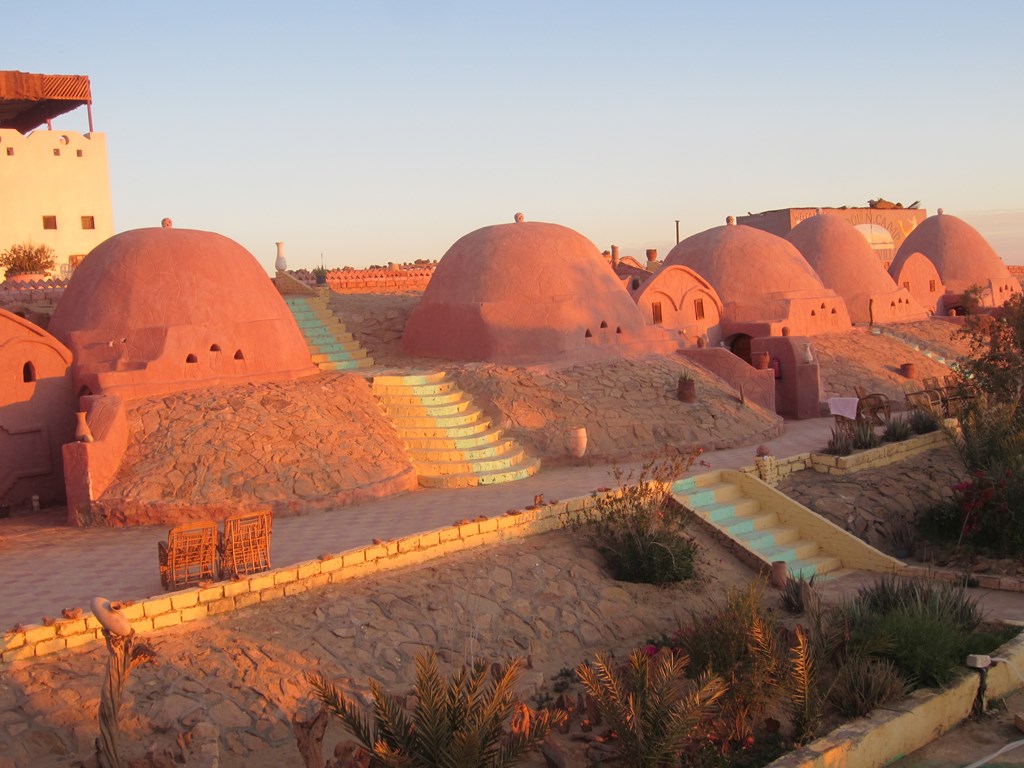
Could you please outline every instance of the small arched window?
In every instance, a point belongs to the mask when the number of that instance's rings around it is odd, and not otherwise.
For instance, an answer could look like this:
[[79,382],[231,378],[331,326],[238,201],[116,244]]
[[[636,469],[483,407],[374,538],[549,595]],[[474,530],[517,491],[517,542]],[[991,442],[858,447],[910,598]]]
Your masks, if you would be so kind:
[[211,353],[212,352],[219,352],[222,350],[221,349],[220,345],[216,344],[212,344],[210,348]]
[[245,360],[244,355],[241,349],[238,349],[234,354],[234,359],[237,360]]
[[26,361],[23,367],[23,381],[27,383],[34,382],[36,381],[36,370],[34,364],[30,361]]
[[193,364],[198,362],[197,355],[189,353],[186,358],[186,364]]

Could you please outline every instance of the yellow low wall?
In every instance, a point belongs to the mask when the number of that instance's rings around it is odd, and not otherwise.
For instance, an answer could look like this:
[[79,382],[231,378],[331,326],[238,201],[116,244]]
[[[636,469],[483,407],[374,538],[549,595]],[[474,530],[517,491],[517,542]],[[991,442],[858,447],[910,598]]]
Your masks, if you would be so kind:
[[[771,763],[770,768],[879,768],[924,746],[955,726],[970,715],[980,684],[979,672],[965,669],[964,674],[943,691],[917,691],[902,701],[883,710],[876,710],[867,717],[849,722],[822,738]],[[986,697],[1001,698],[1022,686],[1011,665],[1024,672],[1024,637],[1017,637],[992,655],[1008,659],[1011,664],[998,663],[988,670]]]

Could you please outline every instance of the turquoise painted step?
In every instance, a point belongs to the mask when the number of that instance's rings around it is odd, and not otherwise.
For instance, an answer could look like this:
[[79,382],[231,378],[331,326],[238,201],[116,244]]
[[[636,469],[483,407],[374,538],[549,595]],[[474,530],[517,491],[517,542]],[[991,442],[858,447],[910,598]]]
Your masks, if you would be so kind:
[[788,563],[787,569],[793,578],[801,578],[808,579],[814,576],[820,576],[841,568],[841,563],[838,558],[826,555],[820,555],[815,557]]
[[399,425],[396,430],[403,439],[414,438],[420,438],[467,437],[480,434],[491,429],[490,421],[480,421],[482,422],[456,427],[423,427],[405,428]]
[[459,402],[465,397],[464,393],[457,389],[453,389],[442,394],[418,396],[388,395],[386,398],[386,403],[385,407],[424,406],[428,406],[441,405],[449,403]]
[[426,383],[402,386],[392,385],[380,385],[374,384],[374,393],[386,400],[390,400],[392,396],[402,396],[406,397],[422,395],[428,396],[448,393],[455,388],[455,384],[451,382],[442,382],[438,383]]
[[373,366],[373,360],[367,357],[360,359],[318,363],[318,367],[323,371],[342,371],[369,368]]
[[328,353],[338,351],[346,351],[360,347],[359,343],[347,333],[348,338],[338,338],[320,343],[315,343],[309,342],[308,346],[311,352],[320,353]]
[[461,473],[453,475],[435,476],[420,476],[420,484],[426,487],[444,487],[449,488],[496,484],[524,479],[536,473],[541,463],[536,459],[530,459],[529,461],[513,470],[476,473]]
[[441,383],[445,378],[447,373],[441,371],[439,372],[429,372],[417,374],[397,373],[384,373],[378,374],[373,377],[373,382],[375,389],[379,386],[387,387],[396,386],[412,386]]
[[770,546],[757,551],[769,562],[783,561],[789,563],[818,556],[820,549],[816,542],[804,540],[798,540],[783,544]]
[[517,446],[503,454],[493,458],[473,460],[429,461],[417,461],[416,471],[422,475],[447,475],[471,472],[478,473],[509,469],[520,463],[525,458],[525,451]]
[[385,412],[390,416],[399,418],[428,416],[432,417],[443,416],[450,416],[468,411],[472,405],[472,401],[460,393],[462,399],[456,399],[436,404],[419,403],[415,404],[393,404],[389,402],[384,408]]
[[753,531],[735,536],[736,539],[752,550],[759,551],[798,540],[800,534],[796,529],[781,527],[769,527],[759,529],[755,527]]
[[733,516],[748,516],[757,513],[760,507],[757,501],[749,498],[738,498],[730,501],[692,507],[693,511],[710,521],[715,522]]
[[311,354],[311,357],[314,362],[329,362],[336,361],[357,360],[362,359],[367,357],[367,351],[363,348],[360,347],[349,350],[343,350],[327,353],[321,353]]
[[478,421],[483,415],[479,408],[473,407],[454,414],[438,416],[425,415],[413,416],[405,416],[400,419],[401,427],[410,428],[460,428]]
[[499,428],[492,428],[485,431],[469,435],[459,436],[450,436],[446,435],[440,438],[434,437],[405,437],[404,440],[412,451],[425,450],[434,444],[445,443],[446,449],[469,450],[493,444],[501,439],[502,433]]

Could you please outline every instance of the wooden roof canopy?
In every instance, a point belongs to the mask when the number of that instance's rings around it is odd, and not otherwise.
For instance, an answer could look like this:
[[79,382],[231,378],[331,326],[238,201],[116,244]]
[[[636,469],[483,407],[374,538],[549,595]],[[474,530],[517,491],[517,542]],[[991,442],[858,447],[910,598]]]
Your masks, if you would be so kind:
[[26,73],[18,71],[0,71],[0,129],[13,129],[25,134],[59,116],[84,105],[89,108],[89,131],[93,130],[91,108],[91,93],[89,77],[79,75],[54,75]]

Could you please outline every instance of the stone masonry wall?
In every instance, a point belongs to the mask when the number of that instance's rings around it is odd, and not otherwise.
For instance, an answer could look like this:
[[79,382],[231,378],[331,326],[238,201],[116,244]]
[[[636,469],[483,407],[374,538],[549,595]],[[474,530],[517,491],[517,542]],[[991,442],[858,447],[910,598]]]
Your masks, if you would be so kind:
[[94,524],[173,524],[187,520],[217,519],[249,509],[271,509],[276,514],[286,514],[388,495],[417,487],[409,456],[391,422],[383,415],[366,381],[360,376],[331,372],[292,381],[262,383],[185,392],[130,403],[128,412],[129,444],[118,475],[92,508]]

